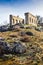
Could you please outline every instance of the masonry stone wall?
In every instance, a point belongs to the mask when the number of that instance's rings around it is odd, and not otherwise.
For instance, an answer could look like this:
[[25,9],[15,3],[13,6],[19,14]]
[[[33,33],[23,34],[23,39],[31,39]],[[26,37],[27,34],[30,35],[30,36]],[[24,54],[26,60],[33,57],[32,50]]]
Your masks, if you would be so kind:
[[25,24],[29,24],[35,26],[37,26],[37,17],[33,15],[30,13],[25,13]]
[[16,16],[10,15],[10,26],[14,25],[18,23],[23,23],[24,25],[24,19],[23,19],[18,16]]
[[38,22],[37,17],[33,15],[32,14],[27,12],[26,14],[25,12],[25,20],[21,18],[18,16],[16,16],[10,15],[10,26],[14,25],[18,23],[27,24],[34,26],[37,26]]

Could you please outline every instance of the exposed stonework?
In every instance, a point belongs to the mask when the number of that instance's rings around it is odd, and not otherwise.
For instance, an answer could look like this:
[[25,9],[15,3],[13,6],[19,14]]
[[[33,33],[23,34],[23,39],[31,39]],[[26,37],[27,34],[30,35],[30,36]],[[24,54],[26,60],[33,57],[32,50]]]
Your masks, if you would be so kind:
[[14,25],[18,23],[27,24],[31,26],[37,26],[38,23],[37,16],[32,15],[32,14],[27,12],[26,14],[25,12],[25,20],[21,18],[18,16],[16,16],[10,15],[10,26]]
[[30,13],[25,13],[25,24],[29,24],[33,26],[37,26],[37,17],[33,15]]
[[18,16],[16,16],[10,15],[10,26],[14,25],[18,23],[23,23],[24,25],[24,19],[23,19]]

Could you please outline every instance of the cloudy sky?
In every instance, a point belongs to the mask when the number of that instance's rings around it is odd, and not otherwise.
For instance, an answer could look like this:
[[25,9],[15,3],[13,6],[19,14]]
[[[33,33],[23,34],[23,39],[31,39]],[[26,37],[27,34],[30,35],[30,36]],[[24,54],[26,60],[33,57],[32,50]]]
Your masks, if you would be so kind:
[[43,17],[43,0],[0,0],[0,25],[9,23],[9,16],[10,14],[18,16],[16,15],[20,15],[19,16],[24,18],[24,13],[26,12],[30,12],[35,15],[39,15]]

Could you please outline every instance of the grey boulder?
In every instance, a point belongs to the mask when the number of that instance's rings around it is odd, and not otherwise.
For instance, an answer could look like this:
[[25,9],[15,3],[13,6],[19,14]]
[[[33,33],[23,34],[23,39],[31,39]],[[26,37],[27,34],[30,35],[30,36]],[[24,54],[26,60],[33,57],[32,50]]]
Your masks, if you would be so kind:
[[26,47],[25,46],[20,43],[22,42],[14,42],[14,45],[12,46],[14,46],[12,50],[13,53],[21,54],[26,52]]

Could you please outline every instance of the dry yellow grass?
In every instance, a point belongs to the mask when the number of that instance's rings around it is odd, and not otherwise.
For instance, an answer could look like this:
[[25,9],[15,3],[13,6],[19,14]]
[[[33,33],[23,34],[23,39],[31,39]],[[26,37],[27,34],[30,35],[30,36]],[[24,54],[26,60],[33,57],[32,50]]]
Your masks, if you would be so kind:
[[[27,39],[31,40],[27,42],[24,43],[29,43],[38,44],[43,50],[43,32],[39,32],[33,29],[22,29],[19,31],[10,31],[4,32],[0,32],[0,37],[2,37],[6,40],[3,40],[10,43],[20,39],[21,38],[26,38],[27,36]],[[16,65],[15,63],[17,63],[17,65],[18,65],[19,65],[19,64],[21,61],[19,63],[20,56],[19,58],[17,57],[18,58],[12,57],[14,58],[6,61],[0,62],[0,65],[14,65],[15,64]],[[25,36],[21,36],[18,34],[22,31],[27,32],[25,31],[30,31],[34,34],[36,34],[34,36],[30,36],[26,35]],[[12,35],[16,35],[18,37],[14,38],[16,37],[13,38],[9,36]],[[43,64],[39,64],[39,65],[43,65]],[[27,61],[28,60],[24,61],[27,62]],[[12,62],[12,60],[13,60],[13,61]],[[28,63],[29,63],[29,62],[28,61]]]

